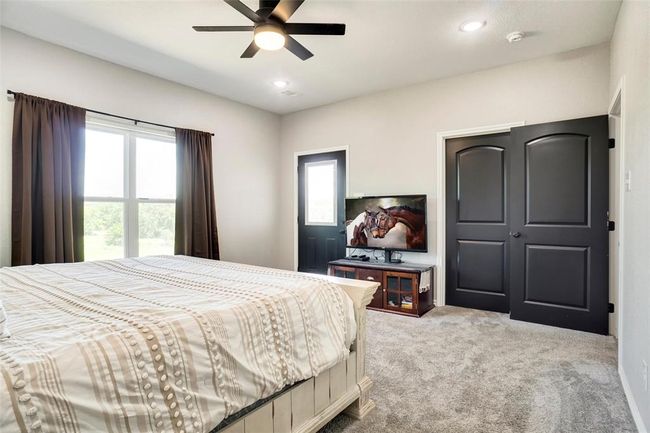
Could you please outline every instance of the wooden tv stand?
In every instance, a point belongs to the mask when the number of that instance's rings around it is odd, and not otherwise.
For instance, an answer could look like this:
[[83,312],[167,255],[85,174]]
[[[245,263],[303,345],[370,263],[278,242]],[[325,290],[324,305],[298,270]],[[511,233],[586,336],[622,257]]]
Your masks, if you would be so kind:
[[[434,266],[422,264],[405,262],[397,264],[381,262],[375,260],[363,261],[340,259],[328,263],[328,275],[345,278],[380,282],[380,286],[375,293],[373,299],[367,307],[368,309],[385,311],[400,314],[419,317],[434,307],[433,301],[434,279]],[[420,292],[420,283],[423,276],[427,277],[425,272],[429,272],[428,279],[424,285],[428,285],[428,290]]]

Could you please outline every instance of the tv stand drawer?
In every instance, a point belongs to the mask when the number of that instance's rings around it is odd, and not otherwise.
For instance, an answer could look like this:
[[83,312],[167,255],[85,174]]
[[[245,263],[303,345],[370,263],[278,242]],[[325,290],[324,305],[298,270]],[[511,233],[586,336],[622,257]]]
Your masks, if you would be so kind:
[[328,266],[328,275],[342,278],[357,279],[357,268],[349,266]]
[[368,306],[376,308],[383,308],[383,271],[379,270],[370,269],[358,268],[357,273],[357,279],[377,282],[381,283],[374,295],[373,299]]

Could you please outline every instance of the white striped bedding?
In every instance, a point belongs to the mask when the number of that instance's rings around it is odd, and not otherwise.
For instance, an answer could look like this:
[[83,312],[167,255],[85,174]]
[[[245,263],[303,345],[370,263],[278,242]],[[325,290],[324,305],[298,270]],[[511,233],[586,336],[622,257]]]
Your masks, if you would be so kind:
[[280,270],[178,256],[163,256],[71,264],[39,265],[0,269],[0,293],[11,327],[11,336],[0,341],[0,432],[208,432],[228,416],[292,383],[314,376],[346,358],[356,330],[352,302],[338,286],[317,277]]

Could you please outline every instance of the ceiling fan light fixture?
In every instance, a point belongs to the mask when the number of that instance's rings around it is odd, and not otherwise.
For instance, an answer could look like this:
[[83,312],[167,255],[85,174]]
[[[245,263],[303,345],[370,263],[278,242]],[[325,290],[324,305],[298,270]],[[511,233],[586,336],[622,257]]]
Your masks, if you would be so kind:
[[282,30],[276,26],[268,24],[264,24],[256,27],[254,31],[254,43],[261,49],[270,51],[279,50],[285,46],[286,38]]
[[253,25],[244,26],[240,25],[234,26],[192,26],[196,32],[226,32],[253,31],[253,39],[240,56],[243,60],[253,58],[260,50],[277,50],[284,48],[303,61],[313,57],[313,53],[290,35],[345,35],[346,25],[333,23],[286,23],[289,19],[305,0],[259,0],[260,8],[255,12],[240,0],[223,0],[228,4],[251,21]]

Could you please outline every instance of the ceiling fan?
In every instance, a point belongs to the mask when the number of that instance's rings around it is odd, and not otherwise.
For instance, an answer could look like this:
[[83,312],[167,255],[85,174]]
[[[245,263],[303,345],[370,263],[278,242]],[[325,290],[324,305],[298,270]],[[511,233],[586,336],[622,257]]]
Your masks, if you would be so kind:
[[259,0],[259,8],[256,12],[252,10],[239,0],[223,0],[228,4],[252,21],[253,26],[193,26],[194,30],[200,32],[254,31],[254,39],[242,54],[240,58],[252,58],[260,49],[267,50],[277,50],[284,47],[304,61],[313,56],[311,52],[290,35],[345,35],[345,24],[303,23],[290,23],[286,22],[302,4],[305,0]]

